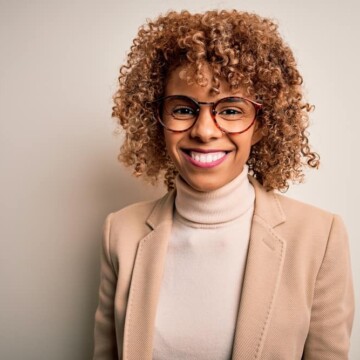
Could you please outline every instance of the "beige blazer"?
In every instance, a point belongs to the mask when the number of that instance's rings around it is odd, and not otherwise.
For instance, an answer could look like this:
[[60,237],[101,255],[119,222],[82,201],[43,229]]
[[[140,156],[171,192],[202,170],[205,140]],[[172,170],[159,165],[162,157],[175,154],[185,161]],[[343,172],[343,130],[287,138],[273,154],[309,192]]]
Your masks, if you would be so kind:
[[[328,360],[348,359],[349,342],[354,312],[354,298],[347,235],[341,219],[337,216],[272,192],[266,192],[258,182],[250,177],[255,189],[256,199],[242,292],[234,337],[232,360],[293,360],[300,359]],[[171,231],[175,192],[171,191],[159,200],[135,204],[108,216],[105,223],[101,262],[101,276],[98,306],[95,317],[95,344],[94,359],[151,360],[152,354],[155,317],[168,243]]]

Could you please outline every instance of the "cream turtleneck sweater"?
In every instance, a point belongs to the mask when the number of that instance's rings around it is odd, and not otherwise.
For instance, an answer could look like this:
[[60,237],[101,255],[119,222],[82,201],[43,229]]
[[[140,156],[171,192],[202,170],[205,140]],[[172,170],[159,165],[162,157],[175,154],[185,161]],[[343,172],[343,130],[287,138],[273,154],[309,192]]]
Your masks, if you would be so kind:
[[174,220],[167,253],[155,324],[153,360],[230,360],[235,328],[250,234],[251,222],[254,208],[255,192],[248,179],[248,168],[246,164],[241,174],[229,183],[219,189],[208,192],[200,192],[192,188],[179,177],[176,180],[176,193]]

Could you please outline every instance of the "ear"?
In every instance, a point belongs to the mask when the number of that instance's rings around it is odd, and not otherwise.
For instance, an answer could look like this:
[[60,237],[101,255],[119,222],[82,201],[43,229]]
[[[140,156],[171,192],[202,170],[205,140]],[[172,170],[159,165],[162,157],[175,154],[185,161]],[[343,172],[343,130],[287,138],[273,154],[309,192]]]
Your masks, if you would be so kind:
[[266,136],[265,127],[264,129],[258,121],[256,121],[255,124],[255,129],[253,133],[251,141],[251,145],[255,145],[257,143],[265,136]]

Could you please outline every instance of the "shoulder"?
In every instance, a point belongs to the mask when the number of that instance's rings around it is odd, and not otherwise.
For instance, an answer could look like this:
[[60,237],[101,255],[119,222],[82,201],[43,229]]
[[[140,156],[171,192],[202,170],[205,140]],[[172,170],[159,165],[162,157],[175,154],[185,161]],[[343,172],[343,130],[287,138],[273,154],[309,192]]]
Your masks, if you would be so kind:
[[280,227],[285,229],[289,228],[294,234],[297,229],[301,230],[305,227],[308,229],[312,229],[316,232],[321,230],[323,232],[329,230],[333,221],[338,218],[338,216],[328,211],[292,198],[275,191],[266,191],[264,187],[255,179],[250,176],[250,180],[255,189],[255,213],[272,227],[280,225]]
[[281,194],[275,194],[276,198],[278,199],[279,203],[285,214],[287,227],[298,230],[299,234],[309,233],[310,238],[314,239],[314,237],[320,238],[320,235],[324,235],[325,240],[329,237],[331,232],[335,229],[342,229],[346,232],[344,223],[342,219],[339,215],[315,206],[289,197]]
[[285,215],[285,222],[278,227],[279,233],[286,239],[289,251],[294,251],[297,255],[302,254],[303,258],[313,259],[317,258],[319,265],[321,262],[329,246],[337,248],[339,251],[348,246],[348,241],[347,232],[344,224],[342,218],[338,215],[312,205],[296,200],[284,195],[275,193],[275,195]]
[[151,220],[154,216],[158,216],[158,212],[163,213],[168,212],[168,204],[172,202],[173,192],[169,192],[160,198],[154,200],[135,203],[127,206],[117,211],[110,213],[107,217],[106,222],[107,222],[111,233],[113,237],[122,234],[135,235],[142,236],[151,230]]
[[319,231],[325,231],[329,233],[335,229],[342,229],[343,232],[346,232],[344,223],[341,216],[337,214],[331,212],[315,206],[289,197],[281,194],[276,194],[276,198],[277,197],[286,215],[287,220],[292,224],[296,223],[303,227],[306,226]]
[[172,200],[173,202],[172,191],[162,197],[156,200],[140,202],[127,206],[117,211],[111,213],[107,215],[103,229],[103,245],[104,251],[110,258],[115,269],[118,269],[121,262],[124,264],[131,264],[134,259],[140,241],[153,231],[154,225],[151,220],[164,218],[165,215],[172,216],[172,211],[169,211]]
[[312,259],[316,256],[320,262],[326,250],[330,239],[340,244],[345,244],[347,240],[345,227],[341,218],[337,215],[320,208],[289,197],[274,191],[266,191],[262,185],[251,177],[250,179],[255,189],[255,214],[261,221],[261,223],[271,231],[275,232],[278,236],[286,242],[288,251],[292,253],[297,257]]
[[335,215],[335,214],[316,206],[300,201],[279,193],[274,193],[275,196],[283,210],[286,216],[287,220],[295,220],[299,222],[304,221],[310,221],[312,222],[319,221],[322,223],[328,223],[332,221]]
[[146,219],[154,208],[159,199],[154,200],[138,202],[129,205],[112,213],[111,214],[113,224],[125,222],[131,222],[135,220],[138,222]]
[[127,206],[113,213],[114,218],[119,219],[123,217],[128,217],[134,215],[138,218],[142,216],[150,216],[154,212],[163,211],[167,211],[169,206],[171,207],[174,201],[175,195],[175,190],[171,190],[159,198],[154,200],[138,202]]

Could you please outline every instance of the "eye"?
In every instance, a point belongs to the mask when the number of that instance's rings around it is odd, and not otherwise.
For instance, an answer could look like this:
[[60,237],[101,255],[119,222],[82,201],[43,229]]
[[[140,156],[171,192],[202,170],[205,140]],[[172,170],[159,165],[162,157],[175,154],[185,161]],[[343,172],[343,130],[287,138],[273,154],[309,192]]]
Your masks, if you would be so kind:
[[173,108],[171,113],[175,116],[177,115],[180,116],[186,116],[186,115],[190,116],[195,115],[196,112],[195,109],[192,108],[188,106],[179,105]]
[[217,105],[216,110],[217,116],[221,119],[228,121],[245,121],[249,119],[252,120],[255,115],[255,108],[250,102],[245,99],[237,97],[231,97],[222,99]]
[[229,121],[236,121],[245,119],[247,116],[246,110],[241,107],[232,105],[233,106],[221,107],[217,112],[218,116],[223,119]]
[[191,120],[195,118],[197,114],[197,107],[195,103],[189,98],[181,96],[169,96],[164,100],[163,107],[164,113],[174,119],[181,120]]
[[228,116],[235,115],[233,116],[244,114],[244,113],[243,109],[235,107],[232,107],[228,108],[222,109],[217,113],[220,115],[224,115]]

